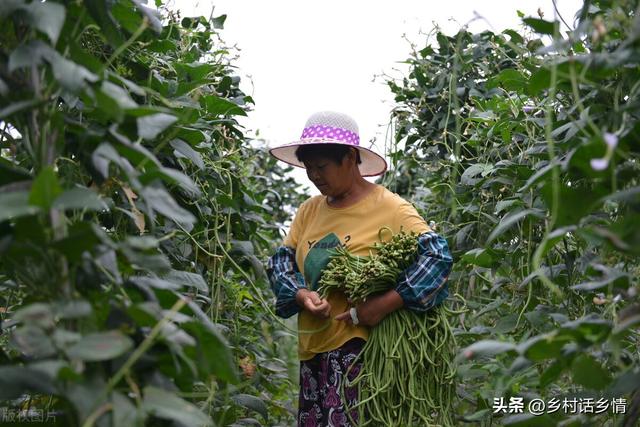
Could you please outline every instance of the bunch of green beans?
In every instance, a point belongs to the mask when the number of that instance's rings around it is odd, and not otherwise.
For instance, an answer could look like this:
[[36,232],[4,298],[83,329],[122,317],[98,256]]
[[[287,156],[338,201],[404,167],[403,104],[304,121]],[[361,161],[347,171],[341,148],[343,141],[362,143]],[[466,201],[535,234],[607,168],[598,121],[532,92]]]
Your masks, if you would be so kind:
[[339,290],[345,292],[353,303],[363,303],[369,295],[385,291],[393,287],[400,272],[413,262],[417,253],[417,234],[411,233],[399,232],[387,243],[374,245],[372,249],[377,250],[376,254],[368,257],[356,256],[350,253],[344,246],[340,246],[333,250],[332,258],[324,270],[319,282],[319,292],[322,298],[326,298],[332,290]]
[[423,314],[404,309],[393,312],[372,329],[368,340],[360,355],[363,365],[361,372],[351,385],[359,384],[359,402],[355,407],[359,412],[359,425],[386,426],[454,426],[453,417],[456,397],[455,384],[456,371],[453,362],[456,350],[455,340],[447,318],[452,313],[446,306],[440,306]]
[[[364,365],[359,374],[350,384],[359,386],[359,402],[355,407],[359,412],[360,426],[453,426],[456,370],[453,362],[456,350],[456,344],[447,317],[454,313],[444,306],[439,306],[423,314],[404,309],[398,310],[390,314],[371,330],[369,338],[358,358]],[[333,290],[342,290],[354,304],[365,301],[368,296],[394,288],[399,274],[414,261],[417,255],[417,236],[413,233],[399,232],[387,242],[374,245],[376,252],[369,257],[356,257],[343,247],[336,250],[321,279],[319,291],[324,297]]]

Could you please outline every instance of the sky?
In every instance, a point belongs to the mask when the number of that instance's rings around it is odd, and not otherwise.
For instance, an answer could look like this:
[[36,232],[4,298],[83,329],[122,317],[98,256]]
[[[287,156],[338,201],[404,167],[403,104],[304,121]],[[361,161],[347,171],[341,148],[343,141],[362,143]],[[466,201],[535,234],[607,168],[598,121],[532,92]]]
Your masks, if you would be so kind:
[[[413,45],[417,50],[425,46],[428,34],[437,24],[446,34],[453,35],[465,24],[472,33],[489,29],[497,33],[507,28],[519,28],[521,24],[517,11],[537,17],[539,9],[546,19],[553,19],[554,11],[552,0],[446,0],[442,1],[414,0],[383,1],[379,0],[270,0],[167,0],[172,9],[178,8],[183,16],[227,14],[227,18],[221,36],[227,45],[235,47],[237,72],[241,79],[241,89],[256,101],[255,109],[241,122],[248,136],[263,138],[270,147],[294,141],[299,138],[307,118],[316,111],[331,110],[346,113],[355,119],[359,126],[361,144],[383,154],[394,97],[385,83],[386,78],[398,78],[408,73],[402,61],[409,57]],[[582,4],[581,0],[557,0],[558,11],[570,25]],[[304,171],[295,176],[303,183]]]

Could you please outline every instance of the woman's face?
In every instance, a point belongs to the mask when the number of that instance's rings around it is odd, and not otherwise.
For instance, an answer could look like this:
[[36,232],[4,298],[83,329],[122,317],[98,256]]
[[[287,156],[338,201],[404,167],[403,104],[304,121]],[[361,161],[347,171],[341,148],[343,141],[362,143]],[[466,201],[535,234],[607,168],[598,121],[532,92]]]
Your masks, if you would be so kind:
[[304,162],[306,172],[308,177],[324,196],[338,197],[345,193],[350,187],[352,177],[351,168],[351,159],[352,155],[349,154],[343,158],[341,164],[336,164],[333,160],[323,157],[317,157]]

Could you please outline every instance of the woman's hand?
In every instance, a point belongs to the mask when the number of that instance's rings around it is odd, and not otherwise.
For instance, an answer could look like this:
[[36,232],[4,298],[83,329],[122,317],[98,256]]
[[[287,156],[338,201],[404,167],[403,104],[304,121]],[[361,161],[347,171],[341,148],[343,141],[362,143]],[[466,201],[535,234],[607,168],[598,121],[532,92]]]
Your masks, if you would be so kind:
[[[358,325],[371,326],[375,326],[390,313],[402,307],[404,303],[399,294],[395,290],[391,290],[379,295],[369,297],[364,303],[360,304],[356,307],[356,311],[358,320]],[[336,320],[344,321],[352,325],[353,323],[350,312],[347,311],[336,316]]]
[[315,316],[324,319],[329,318],[331,307],[329,303],[326,299],[322,299],[317,292],[306,289],[299,289],[296,294],[296,300],[297,304]]

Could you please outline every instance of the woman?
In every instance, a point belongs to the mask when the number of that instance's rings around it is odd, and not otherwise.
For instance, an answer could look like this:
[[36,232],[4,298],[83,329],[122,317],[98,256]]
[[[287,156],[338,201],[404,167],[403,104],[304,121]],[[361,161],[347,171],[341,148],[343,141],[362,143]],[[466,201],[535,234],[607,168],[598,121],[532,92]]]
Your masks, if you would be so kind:
[[[387,169],[384,159],[372,151],[359,146],[358,128],[354,120],[343,114],[332,112],[320,112],[311,116],[306,124],[300,140],[271,150],[273,156],[292,165],[305,168],[309,178],[322,194],[307,200],[299,207],[287,236],[270,259],[267,272],[276,298],[276,314],[286,318],[298,313],[300,372],[298,426],[349,426],[351,418],[357,422],[356,410],[349,415],[345,411],[357,402],[357,389],[342,386],[348,371],[349,381],[358,374],[360,366],[350,367],[365,343],[370,329],[390,313],[401,308],[425,311],[442,302],[448,295],[446,281],[452,262],[446,241],[431,230],[410,203],[381,186],[369,182],[363,177],[379,175]],[[400,275],[395,289],[368,299],[354,308],[342,292],[333,292],[325,300],[316,292],[322,270],[330,259],[330,250],[342,244],[355,255],[369,255],[371,246],[379,240],[379,231],[385,227],[396,233],[402,230],[418,233],[419,252],[417,260]]]

